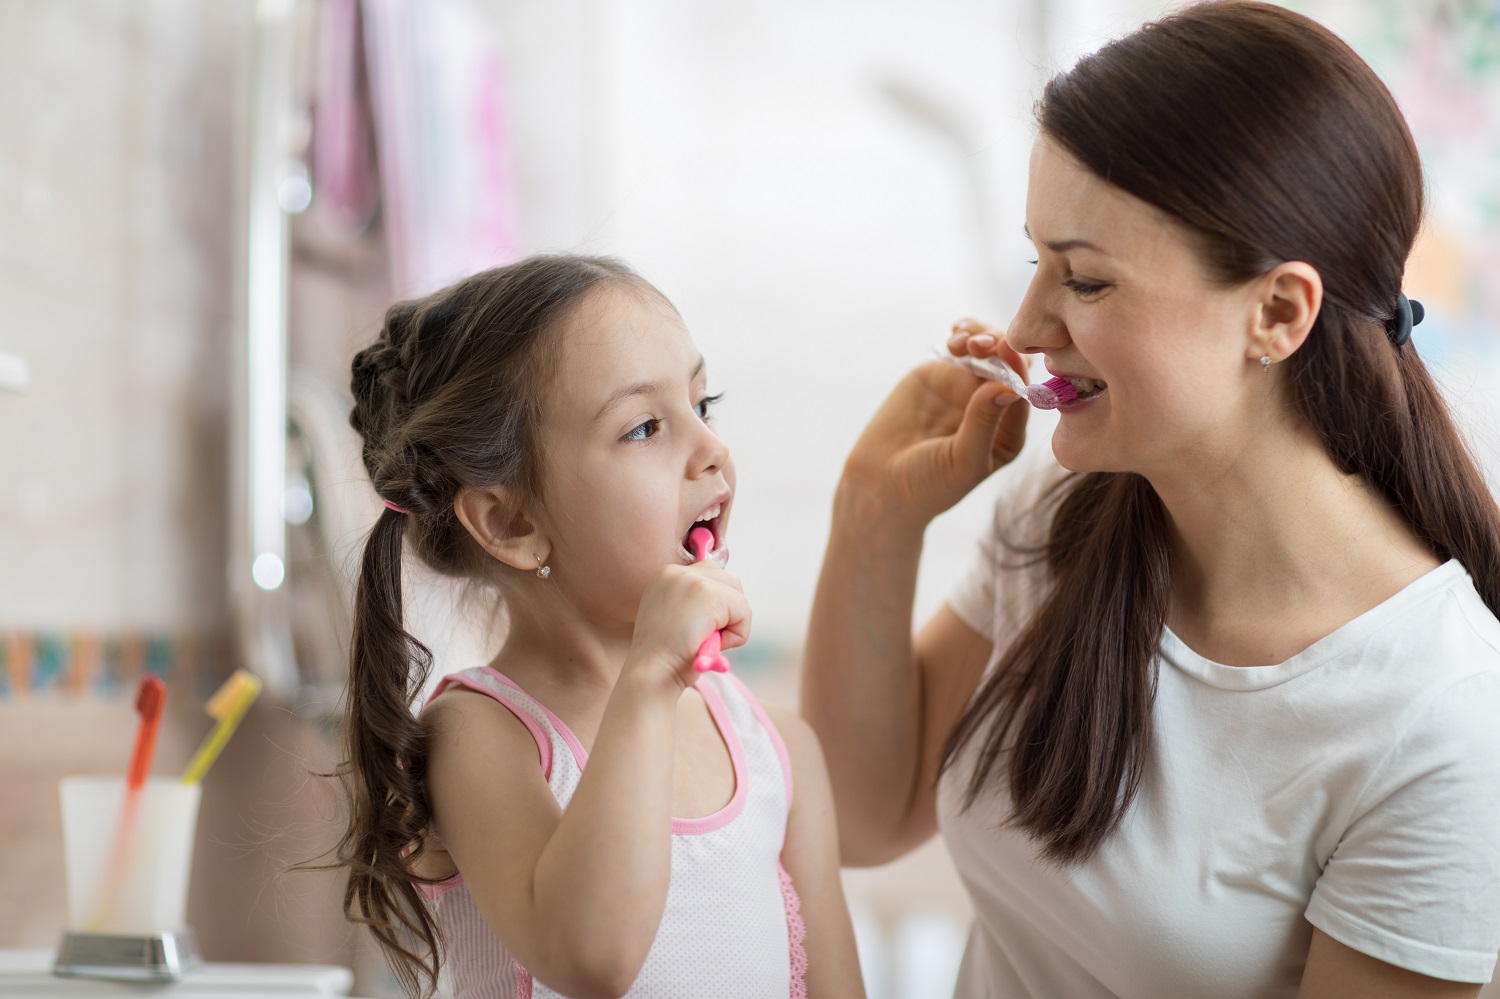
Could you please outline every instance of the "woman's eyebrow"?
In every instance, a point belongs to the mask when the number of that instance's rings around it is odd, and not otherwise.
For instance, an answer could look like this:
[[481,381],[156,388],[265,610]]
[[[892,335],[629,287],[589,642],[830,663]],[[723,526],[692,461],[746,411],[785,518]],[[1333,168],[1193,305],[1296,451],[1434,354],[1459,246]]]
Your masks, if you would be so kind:
[[[1079,238],[1058,241],[1044,242],[1043,245],[1052,252],[1062,253],[1072,249],[1087,249],[1106,256],[1110,256],[1109,252],[1089,241]],[[1029,226],[1023,223],[1023,233],[1028,241],[1035,242],[1029,231]]]

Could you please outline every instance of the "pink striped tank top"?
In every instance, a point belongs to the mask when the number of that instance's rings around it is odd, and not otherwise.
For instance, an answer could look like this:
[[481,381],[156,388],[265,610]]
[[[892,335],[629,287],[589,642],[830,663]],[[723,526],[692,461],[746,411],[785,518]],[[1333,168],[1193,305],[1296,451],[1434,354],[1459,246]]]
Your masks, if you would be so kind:
[[[644,966],[627,994],[632,999],[761,999],[777,995],[804,999],[806,960],[797,893],[779,860],[793,791],[790,766],[783,741],[754,697],[733,674],[706,673],[696,684],[730,753],[736,783],[731,801],[716,813],[699,819],[673,819],[670,884],[664,914]],[[489,929],[459,873],[446,881],[424,888],[444,939],[444,978],[453,999],[538,999],[560,995],[530,975]],[[542,772],[560,806],[565,810],[580,780],[588,754],[561,720],[495,669],[480,666],[444,677],[433,696],[455,683],[498,700],[524,724],[536,740]]]

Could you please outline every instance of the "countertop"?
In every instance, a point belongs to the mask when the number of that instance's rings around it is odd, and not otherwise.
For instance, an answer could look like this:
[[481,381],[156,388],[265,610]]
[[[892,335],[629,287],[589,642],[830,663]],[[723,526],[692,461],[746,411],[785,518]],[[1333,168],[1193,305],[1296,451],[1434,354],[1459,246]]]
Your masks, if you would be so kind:
[[132,983],[54,976],[51,972],[55,952],[49,948],[9,950],[0,949],[0,994],[9,999],[103,999],[155,997],[162,999],[249,999],[253,997],[346,996],[354,978],[349,968],[331,965],[295,965],[206,963],[186,973],[179,982],[155,984]]

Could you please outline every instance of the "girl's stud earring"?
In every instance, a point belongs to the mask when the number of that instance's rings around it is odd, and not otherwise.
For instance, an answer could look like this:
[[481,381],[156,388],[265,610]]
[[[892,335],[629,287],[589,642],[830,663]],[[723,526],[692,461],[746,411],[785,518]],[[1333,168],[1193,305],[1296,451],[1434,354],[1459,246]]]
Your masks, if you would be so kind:
[[1260,363],[1262,370],[1268,372],[1272,362],[1268,355],[1263,355],[1260,359]]
[[549,565],[544,565],[541,557],[537,555],[538,568],[535,575],[544,580],[550,577],[551,569]]

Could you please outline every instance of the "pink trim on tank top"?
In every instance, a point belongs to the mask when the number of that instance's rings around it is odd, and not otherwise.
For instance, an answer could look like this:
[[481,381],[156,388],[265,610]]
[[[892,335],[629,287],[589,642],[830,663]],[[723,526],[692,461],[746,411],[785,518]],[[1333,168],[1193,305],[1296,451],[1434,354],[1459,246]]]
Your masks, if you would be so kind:
[[[537,699],[527,694],[553,725],[570,749],[580,770],[586,766],[588,755],[577,738],[565,724],[549,709]],[[526,693],[519,685],[499,671],[488,665],[482,668],[508,686],[521,692]]]
[[[513,705],[502,698],[494,696],[495,692],[470,678],[457,674],[451,674],[440,681],[428,703],[454,683],[478,693],[489,695],[507,708],[528,729],[537,745],[542,773],[545,780],[550,780],[552,765],[552,746],[550,740],[535,719],[517,705]],[[505,685],[523,694],[519,687],[495,671],[489,670]]]
[[778,859],[777,870],[785,908],[788,931],[790,974],[790,999],[807,999],[806,974],[809,963],[805,948],[805,923],[801,914],[800,898],[790,875]]
[[[721,829],[742,812],[747,797],[748,771],[742,745],[735,730],[728,717],[727,711],[717,691],[705,684],[699,691],[730,755],[735,783],[735,790],[729,802],[722,808],[708,816],[690,819],[672,817],[672,831],[674,835],[699,835]],[[564,722],[535,698],[530,698],[542,711],[568,746],[581,771],[587,766],[588,754],[576,736]],[[487,666],[483,669],[505,685],[525,693],[516,683],[492,667]]]
[[727,710],[718,692],[708,683],[696,688],[703,699],[717,728],[729,751],[735,784],[735,790],[729,802],[721,809],[705,817],[694,819],[672,818],[672,831],[674,835],[698,835],[714,831],[727,825],[742,812],[747,797],[748,769],[741,742],[728,716]]
[[456,872],[444,880],[433,883],[419,883],[417,887],[420,893],[429,901],[435,901],[463,884],[463,878],[461,872]]
[[737,688],[750,705],[758,719],[766,730],[778,757],[785,782],[788,812],[791,807],[794,789],[792,771],[787,748],[777,728],[769,718],[759,701],[742,681],[732,673],[724,674]]

